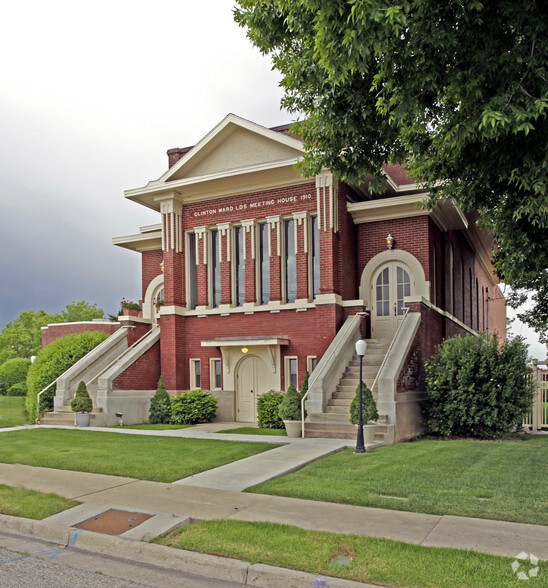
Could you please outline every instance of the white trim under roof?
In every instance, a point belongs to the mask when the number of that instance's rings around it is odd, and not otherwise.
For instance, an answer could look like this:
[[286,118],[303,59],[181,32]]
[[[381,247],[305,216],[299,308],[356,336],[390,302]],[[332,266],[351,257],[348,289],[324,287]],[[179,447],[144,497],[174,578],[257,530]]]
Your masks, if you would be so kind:
[[260,346],[283,345],[289,345],[289,337],[285,336],[281,337],[275,336],[245,336],[240,338],[234,337],[222,337],[212,340],[200,342],[202,347],[241,347]]

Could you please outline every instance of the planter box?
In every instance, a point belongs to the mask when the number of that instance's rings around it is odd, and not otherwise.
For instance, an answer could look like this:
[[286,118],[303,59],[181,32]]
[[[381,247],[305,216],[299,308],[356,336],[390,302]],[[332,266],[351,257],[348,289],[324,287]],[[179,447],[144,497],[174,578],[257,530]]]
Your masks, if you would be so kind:
[[283,420],[288,437],[292,438],[296,438],[301,437],[302,432],[302,428],[301,421],[293,421]]
[[76,426],[79,427],[89,427],[90,423],[90,419],[91,417],[90,413],[83,413],[77,412],[76,414],[75,412]]

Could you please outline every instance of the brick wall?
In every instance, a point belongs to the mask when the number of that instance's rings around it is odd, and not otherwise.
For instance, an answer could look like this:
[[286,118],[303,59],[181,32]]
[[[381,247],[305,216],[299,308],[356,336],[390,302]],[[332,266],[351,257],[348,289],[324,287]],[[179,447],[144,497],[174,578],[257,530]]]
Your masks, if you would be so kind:
[[42,348],[46,347],[57,339],[72,334],[86,332],[102,332],[110,335],[117,331],[122,326],[118,323],[108,322],[102,323],[96,322],[59,323],[50,325],[41,329],[42,343]]
[[155,390],[160,376],[160,344],[157,342],[135,362],[114,380],[113,385],[113,390]]
[[164,254],[160,249],[155,251],[146,251],[142,253],[142,300],[144,300],[145,294],[152,280],[158,276],[161,272],[161,265],[160,265],[164,258]]

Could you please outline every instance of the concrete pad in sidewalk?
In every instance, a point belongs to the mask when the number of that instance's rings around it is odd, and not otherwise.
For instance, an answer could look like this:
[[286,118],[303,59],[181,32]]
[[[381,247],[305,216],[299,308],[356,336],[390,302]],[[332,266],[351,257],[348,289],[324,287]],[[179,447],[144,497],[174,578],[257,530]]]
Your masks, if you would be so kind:
[[345,444],[337,441],[319,440],[302,440],[302,443],[295,443],[270,450],[267,454],[261,453],[176,481],[174,484],[235,491],[242,491],[252,486],[287,474],[297,470],[310,463],[345,448]]

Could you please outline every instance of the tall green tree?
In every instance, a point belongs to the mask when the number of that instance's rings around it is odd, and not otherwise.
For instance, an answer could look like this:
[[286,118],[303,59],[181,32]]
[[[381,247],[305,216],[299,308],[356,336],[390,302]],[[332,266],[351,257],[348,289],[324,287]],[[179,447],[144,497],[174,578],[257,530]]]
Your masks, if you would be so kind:
[[498,240],[495,262],[499,277],[516,289],[510,303],[519,305],[526,290],[532,292],[533,308],[520,316],[548,341],[548,249],[546,242],[548,220],[548,3],[540,0],[238,0],[234,18],[247,30],[248,36],[263,53],[271,55],[275,66],[282,74],[283,106],[293,113],[305,113],[305,121],[296,124],[293,131],[304,140],[306,151],[301,172],[311,176],[326,166],[344,181],[359,182],[373,175],[372,191],[382,190],[382,166],[384,162],[404,163],[415,180],[424,182],[432,195],[427,202],[432,207],[440,198],[452,198],[462,210],[479,212]]
[[68,304],[64,310],[56,314],[48,314],[44,310],[32,311],[22,311],[17,318],[7,324],[0,334],[0,364],[10,358],[29,358],[39,352],[41,348],[41,327],[53,323],[86,321],[104,317],[103,311],[94,304],[81,301]]

